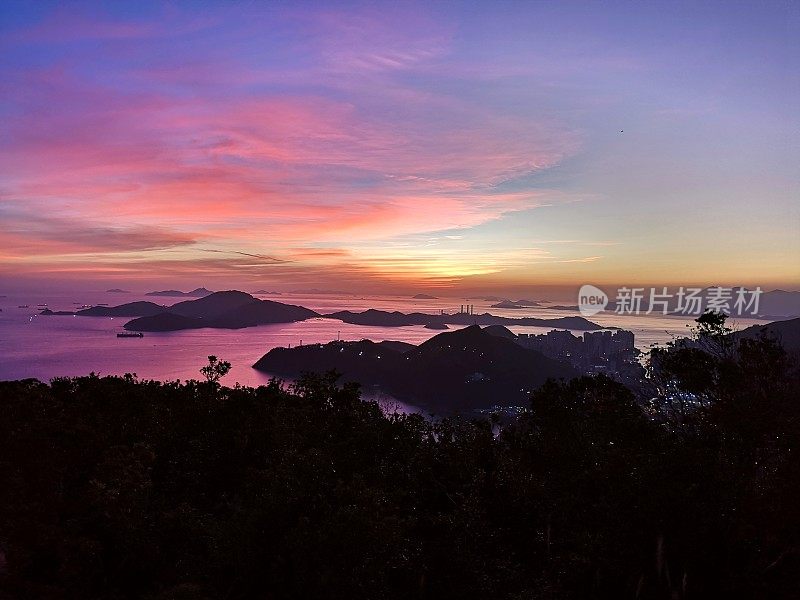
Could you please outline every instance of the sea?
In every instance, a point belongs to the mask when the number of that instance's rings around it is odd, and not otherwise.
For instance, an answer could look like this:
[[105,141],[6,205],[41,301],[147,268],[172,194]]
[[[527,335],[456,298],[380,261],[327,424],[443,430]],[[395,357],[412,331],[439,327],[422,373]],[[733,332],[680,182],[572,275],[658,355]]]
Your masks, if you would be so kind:
[[[139,378],[166,381],[198,379],[209,354],[232,363],[232,369],[222,382],[226,385],[256,386],[268,383],[272,375],[254,370],[251,365],[272,348],[344,340],[396,340],[418,344],[441,332],[419,326],[383,327],[352,325],[330,318],[315,318],[295,323],[266,325],[235,330],[207,329],[145,334],[143,338],[117,338],[129,317],[40,316],[42,309],[74,311],[85,305],[106,304],[110,306],[141,300],[168,305],[192,298],[154,297],[142,294],[85,291],[68,293],[8,293],[0,298],[0,380],[35,378],[44,382],[63,376],[136,374]],[[401,296],[388,296],[306,293],[254,296],[261,298],[304,306],[323,314],[343,310],[360,311],[372,308],[389,311],[438,313],[442,311],[457,312],[463,304],[473,304],[475,313],[489,312],[500,316],[553,318],[571,316],[578,313],[546,306],[517,309],[490,308],[497,301],[457,298],[417,299]],[[636,346],[643,351],[687,334],[692,317],[653,315],[632,316],[603,312],[589,319],[605,327],[620,327],[634,332]],[[510,326],[514,333],[544,334],[552,328]],[[742,328],[767,321],[753,319],[738,319],[736,326]]]

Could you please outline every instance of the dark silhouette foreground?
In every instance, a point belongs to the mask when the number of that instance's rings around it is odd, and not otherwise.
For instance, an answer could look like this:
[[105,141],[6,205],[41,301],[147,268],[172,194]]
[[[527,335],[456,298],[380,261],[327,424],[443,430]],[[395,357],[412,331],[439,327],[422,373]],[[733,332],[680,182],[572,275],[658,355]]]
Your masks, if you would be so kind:
[[32,380],[0,384],[0,597],[69,599],[366,598],[794,598],[800,583],[800,427],[797,376],[781,348],[766,340],[750,340],[734,352],[679,347],[652,368],[659,391],[648,415],[628,389],[606,377],[547,383],[532,395],[532,409],[495,436],[490,421],[429,420],[417,415],[384,415],[376,404],[361,401],[356,385],[338,386],[334,375],[307,377],[288,390],[275,383],[257,389],[221,387],[212,376],[206,382],[158,383],[127,377],[56,379],[49,386]]

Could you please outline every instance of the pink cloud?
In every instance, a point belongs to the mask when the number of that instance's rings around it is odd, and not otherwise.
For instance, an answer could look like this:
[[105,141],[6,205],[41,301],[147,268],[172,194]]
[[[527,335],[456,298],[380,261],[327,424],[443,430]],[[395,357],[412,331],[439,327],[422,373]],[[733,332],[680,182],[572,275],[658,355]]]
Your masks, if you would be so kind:
[[[517,116],[448,95],[401,85],[391,79],[393,72],[429,66],[446,54],[450,34],[432,23],[420,21],[419,31],[411,36],[372,14],[355,23],[338,13],[323,13],[305,26],[314,33],[326,68],[313,67],[304,75],[319,74],[329,91],[257,89],[287,76],[293,85],[304,79],[286,71],[277,76],[234,63],[227,69],[198,60],[181,63],[168,59],[115,78],[132,85],[117,85],[81,74],[67,61],[14,74],[2,84],[14,111],[5,137],[0,139],[0,190],[4,204],[24,216],[43,212],[53,217],[53,226],[4,233],[9,252],[21,260],[26,255],[67,255],[77,252],[142,252],[141,263],[167,270],[168,256],[144,257],[171,247],[185,247],[187,261],[210,268],[233,265],[243,274],[263,267],[234,258],[210,260],[191,248],[212,243],[244,253],[263,253],[308,263],[337,261],[338,270],[376,274],[351,255],[295,250],[310,243],[333,243],[345,253],[351,240],[376,240],[423,232],[469,228],[542,203],[539,194],[498,192],[493,187],[509,179],[550,168],[577,151],[581,138],[555,121]],[[124,39],[161,36],[162,26],[127,24],[118,28],[103,22],[75,25],[75,39],[102,38]],[[99,236],[91,245],[82,231],[103,231],[110,227],[118,236]],[[28,35],[47,37],[50,21]],[[70,221],[81,222],[86,230],[69,226]],[[54,43],[71,40],[54,36]]]
[[[331,203],[341,204],[345,223],[370,218],[400,222],[416,223],[414,195],[429,205],[433,193],[454,217],[442,222],[443,227],[474,225],[476,212],[492,219],[508,207],[504,199],[478,188],[524,173],[550,167],[575,148],[575,140],[562,141],[552,128],[463,110],[462,128],[426,130],[426,123],[385,123],[361,116],[353,105],[312,97],[248,99],[216,106],[201,102],[191,103],[153,96],[123,97],[109,90],[88,89],[78,93],[57,77],[56,88],[68,87],[63,97],[69,109],[57,115],[31,115],[15,121],[3,163],[10,195],[43,198],[78,198],[87,211],[118,203],[123,214],[163,218],[171,213],[187,216],[186,209],[201,222],[223,210],[231,216],[252,217],[254,213],[278,219],[330,214],[326,209]],[[369,180],[368,185],[352,185],[360,177]],[[473,207],[478,192],[482,198],[477,212]],[[459,203],[469,203],[471,207],[457,210]],[[458,214],[470,217],[458,223]],[[386,209],[373,206],[386,201]]]

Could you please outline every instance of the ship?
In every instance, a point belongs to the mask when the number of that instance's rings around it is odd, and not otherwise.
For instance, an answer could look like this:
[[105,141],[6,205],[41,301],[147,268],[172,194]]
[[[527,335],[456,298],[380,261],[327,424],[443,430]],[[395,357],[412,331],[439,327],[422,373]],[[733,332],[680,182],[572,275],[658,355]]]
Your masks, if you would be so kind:
[[145,335],[141,332],[122,332],[116,334],[118,338],[143,338],[144,336]]

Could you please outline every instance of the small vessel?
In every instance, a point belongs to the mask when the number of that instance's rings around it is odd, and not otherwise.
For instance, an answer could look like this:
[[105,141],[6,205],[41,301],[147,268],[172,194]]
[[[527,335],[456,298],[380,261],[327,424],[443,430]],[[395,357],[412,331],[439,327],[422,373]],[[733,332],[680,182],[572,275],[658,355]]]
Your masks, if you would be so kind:
[[25,304],[27,305],[19,305],[18,308],[29,308],[29,305]]
[[43,304],[39,304],[36,306],[41,307],[47,307],[47,304],[45,303],[41,303]]
[[143,338],[143,335],[144,336],[142,332],[120,332],[122,333],[117,333],[117,337],[120,338]]

